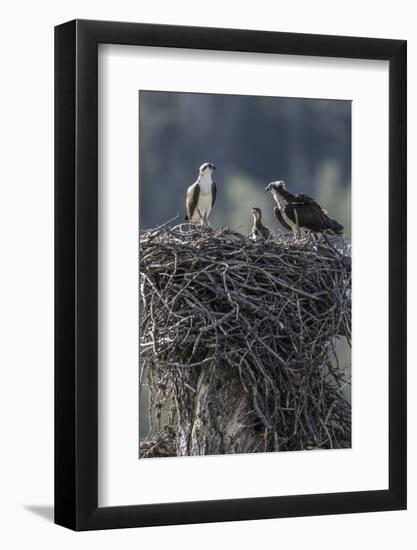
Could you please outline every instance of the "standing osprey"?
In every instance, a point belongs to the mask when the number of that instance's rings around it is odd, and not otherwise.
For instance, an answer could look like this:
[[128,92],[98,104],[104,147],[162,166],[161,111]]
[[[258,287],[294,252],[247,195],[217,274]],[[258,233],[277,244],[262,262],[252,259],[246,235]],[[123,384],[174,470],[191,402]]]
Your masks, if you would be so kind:
[[267,227],[262,224],[261,218],[262,214],[260,208],[254,207],[251,210],[253,218],[253,225],[251,233],[251,238],[255,241],[261,240],[263,239],[267,240],[271,235],[271,231]]
[[287,191],[284,181],[271,182],[267,187],[265,191],[270,191],[278,205],[273,209],[278,220],[285,228],[293,231],[294,235],[299,235],[301,228],[313,232],[322,232],[329,230],[336,234],[342,235],[344,230],[342,225],[328,216],[327,211],[322,208],[314,199],[303,193],[294,195]]
[[216,185],[212,178],[212,174],[215,169],[214,163],[205,163],[200,166],[199,175],[196,182],[189,187],[188,186],[186,197],[186,208],[187,214],[185,218],[189,223],[200,223],[203,225],[208,225],[208,218],[216,199],[216,194],[217,190]]

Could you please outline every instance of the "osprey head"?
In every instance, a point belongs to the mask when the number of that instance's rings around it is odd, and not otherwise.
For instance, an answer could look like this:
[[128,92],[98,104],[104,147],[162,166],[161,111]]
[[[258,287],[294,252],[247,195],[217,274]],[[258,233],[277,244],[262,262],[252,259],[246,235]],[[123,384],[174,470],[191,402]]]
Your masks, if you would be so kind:
[[272,191],[282,189],[286,190],[286,185],[283,179],[278,181],[272,182],[266,187],[265,191],[274,192]]
[[256,207],[252,207],[251,212],[255,220],[260,220],[261,218],[261,212],[260,208]]
[[200,175],[202,175],[206,173],[212,173],[216,168],[214,164],[209,162],[206,162],[201,165],[199,169]]

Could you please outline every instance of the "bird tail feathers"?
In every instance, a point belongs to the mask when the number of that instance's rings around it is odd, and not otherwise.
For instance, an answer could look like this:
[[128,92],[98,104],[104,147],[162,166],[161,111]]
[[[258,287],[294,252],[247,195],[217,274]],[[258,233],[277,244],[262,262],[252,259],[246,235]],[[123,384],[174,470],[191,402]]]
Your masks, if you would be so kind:
[[327,216],[325,216],[326,222],[327,227],[326,228],[337,234],[341,235],[344,231],[344,227],[341,224]]

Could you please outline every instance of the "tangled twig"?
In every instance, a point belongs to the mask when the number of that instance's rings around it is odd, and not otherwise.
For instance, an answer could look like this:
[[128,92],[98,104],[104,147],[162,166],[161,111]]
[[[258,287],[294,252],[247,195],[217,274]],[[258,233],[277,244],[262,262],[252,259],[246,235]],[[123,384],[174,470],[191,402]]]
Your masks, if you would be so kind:
[[[145,232],[140,237],[140,290],[141,302],[140,353],[142,374],[146,370],[153,421],[148,439],[143,448],[151,448],[150,439],[161,430],[161,410],[166,409],[165,424],[176,439],[176,454],[202,454],[208,452],[236,452],[350,447],[351,427],[351,407],[343,392],[351,381],[337,359],[335,345],[337,338],[345,338],[350,346],[351,330],[351,261],[348,248],[343,244],[336,247],[327,236],[305,238],[296,242],[282,235],[257,244],[245,236],[227,229],[209,230],[183,224],[173,227],[165,226]],[[239,410],[240,427],[252,433],[245,440],[221,420],[222,413],[205,394],[206,410],[196,405],[204,387],[214,387],[222,397],[229,419]],[[210,441],[202,446],[197,433],[210,419],[218,426],[211,431],[211,440],[219,435],[216,451]]]

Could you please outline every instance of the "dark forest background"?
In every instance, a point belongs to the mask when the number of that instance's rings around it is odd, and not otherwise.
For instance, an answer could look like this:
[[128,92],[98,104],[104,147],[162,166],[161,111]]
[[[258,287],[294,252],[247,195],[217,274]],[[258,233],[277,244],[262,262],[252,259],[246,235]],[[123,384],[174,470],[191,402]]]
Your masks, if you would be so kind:
[[227,226],[244,233],[249,232],[251,225],[250,207],[257,206],[262,209],[264,222],[275,230],[280,230],[272,213],[273,205],[272,197],[263,190],[270,181],[284,179],[290,192],[305,192],[315,197],[330,214],[344,225],[350,238],[351,128],[351,101],[244,96],[171,92],[139,91],[140,122],[140,228],[144,229],[158,225],[178,214],[181,222],[184,216],[185,189],[196,180],[199,166],[204,162],[213,162],[217,168],[215,176],[218,187],[218,199],[210,220],[213,226]]

